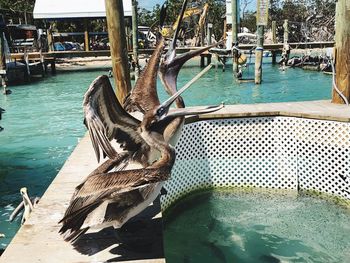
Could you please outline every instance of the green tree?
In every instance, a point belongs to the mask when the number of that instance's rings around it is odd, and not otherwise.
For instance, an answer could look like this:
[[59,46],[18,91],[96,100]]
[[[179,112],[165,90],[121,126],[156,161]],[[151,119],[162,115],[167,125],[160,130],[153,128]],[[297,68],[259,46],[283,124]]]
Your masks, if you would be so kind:
[[14,23],[23,22],[27,20],[29,24],[33,20],[32,13],[34,8],[35,0],[0,0],[0,6],[1,14],[3,14],[6,21],[8,21],[12,20]]
[[256,13],[252,11],[247,11],[244,16],[245,17],[241,17],[241,20],[240,25],[242,28],[244,27],[248,28],[250,32],[255,32],[256,30]]

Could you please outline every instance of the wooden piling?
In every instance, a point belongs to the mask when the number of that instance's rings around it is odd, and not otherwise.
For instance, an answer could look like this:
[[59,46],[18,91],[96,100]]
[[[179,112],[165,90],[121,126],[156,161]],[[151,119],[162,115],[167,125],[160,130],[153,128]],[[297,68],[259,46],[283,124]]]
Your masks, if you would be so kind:
[[0,70],[1,84],[3,88],[3,94],[7,95],[7,80],[6,73],[7,75],[6,68],[6,62],[4,46],[5,38],[4,40],[4,35],[2,30],[0,30]]
[[208,23],[207,26],[207,44],[210,45],[212,44],[211,38],[212,34],[213,25],[212,23]]
[[54,75],[56,74],[56,71],[55,60],[52,60],[51,63],[51,74]]
[[84,47],[85,51],[89,51],[90,50],[89,43],[89,23],[88,19],[84,19]]
[[263,54],[264,32],[264,26],[267,26],[268,20],[268,14],[269,0],[258,0],[257,3],[257,14],[256,19],[257,23],[257,47],[255,51],[255,82],[256,84],[260,84],[262,80],[262,66]]
[[[350,39],[350,5],[347,0],[340,0],[337,2],[336,13],[336,23],[335,46],[335,61],[336,63],[335,68],[336,72],[335,81],[338,89],[344,96],[349,102],[350,98]],[[333,86],[332,95],[332,103],[343,104],[345,103]]]
[[[276,21],[272,21],[271,32],[272,30],[272,41],[275,45],[277,43],[276,30]],[[272,64],[276,64],[276,62],[277,52],[275,51],[270,52],[272,53]]]
[[[231,0],[231,5],[232,25],[232,47],[236,47],[235,46],[237,43],[238,39],[237,34],[238,36],[238,23],[237,10],[238,6],[237,4],[237,0]],[[232,49],[232,53],[233,59],[232,57],[233,63],[233,74],[236,79],[238,76],[238,50],[236,49]]]
[[138,28],[137,9],[138,4],[137,0],[132,0],[132,22],[133,48],[133,58],[135,65],[135,82],[138,78],[139,74],[139,67],[138,48]]
[[272,41],[274,44],[277,43],[276,30],[276,21],[272,21],[272,27],[271,25],[272,35]]
[[288,43],[289,37],[288,21],[289,20],[285,19],[283,25],[284,33],[283,38],[284,36],[283,42],[284,44]]
[[109,39],[110,43],[110,48],[112,63],[113,74],[115,82],[116,90],[116,94],[118,99],[120,103],[124,103],[122,102],[131,89],[130,74],[128,64],[128,55],[126,42],[125,27],[124,19],[123,0],[105,0],[106,12],[107,23]]
[[263,52],[264,32],[264,26],[262,25],[258,25],[257,28],[257,36],[258,34],[257,43],[257,47],[255,51],[255,84],[261,84],[262,78],[262,68],[263,56]]
[[50,52],[54,51],[54,45],[52,32],[51,25],[50,26],[47,30],[47,34],[48,46],[48,51]]

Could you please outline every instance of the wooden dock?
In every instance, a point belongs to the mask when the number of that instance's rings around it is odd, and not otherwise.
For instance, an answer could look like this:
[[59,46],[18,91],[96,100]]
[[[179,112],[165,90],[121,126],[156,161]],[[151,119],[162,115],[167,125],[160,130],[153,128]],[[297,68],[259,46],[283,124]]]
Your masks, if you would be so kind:
[[[44,52],[43,54],[44,58],[62,58],[85,57],[91,57],[110,56],[110,50],[96,50],[94,51],[66,51]],[[329,41],[327,42],[319,42],[297,43],[289,43],[292,49],[298,49],[321,48],[334,47],[334,41]],[[264,50],[269,50],[273,51],[278,50],[282,50],[283,46],[283,43],[278,43],[276,44],[264,44]],[[191,50],[195,50],[201,47],[180,47],[175,50],[180,54],[187,52]],[[254,44],[240,44],[239,48],[243,50],[249,50],[257,46]],[[139,49],[139,53],[149,55],[154,51],[154,47],[149,49]],[[14,59],[19,59],[23,58],[23,53],[12,53],[11,56]],[[40,53],[38,51],[33,53],[29,53],[30,58],[39,57]],[[132,55],[132,52],[130,50],[129,55]]]
[[162,219],[159,202],[155,202],[138,217],[133,221],[126,223],[124,231],[118,231],[118,239],[115,235],[116,231],[111,227],[98,232],[86,234],[73,245],[64,241],[58,232],[60,226],[57,222],[61,219],[68,205],[75,188],[97,165],[97,163],[89,137],[85,136],[79,143],[41,199],[39,204],[31,215],[29,219],[20,229],[1,257],[0,262],[26,263],[41,262],[59,263],[66,262],[125,262],[160,263],[165,262],[163,251]]

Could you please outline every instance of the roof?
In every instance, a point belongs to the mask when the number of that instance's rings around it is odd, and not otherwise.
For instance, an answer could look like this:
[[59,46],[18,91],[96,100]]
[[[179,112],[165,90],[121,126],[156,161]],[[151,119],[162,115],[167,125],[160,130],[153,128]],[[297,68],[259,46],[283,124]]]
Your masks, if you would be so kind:
[[[106,16],[105,7],[105,0],[47,0],[36,0],[33,13],[34,19],[51,19],[74,18],[91,18],[104,17]],[[131,16],[132,12],[131,5],[131,0],[123,0],[124,16]]]

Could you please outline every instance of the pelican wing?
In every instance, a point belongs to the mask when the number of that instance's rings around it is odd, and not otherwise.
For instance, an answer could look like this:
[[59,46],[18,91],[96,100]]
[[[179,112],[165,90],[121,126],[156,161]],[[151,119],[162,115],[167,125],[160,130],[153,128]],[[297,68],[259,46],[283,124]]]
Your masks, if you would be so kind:
[[98,77],[93,81],[85,95],[83,104],[85,119],[85,123],[89,131],[90,136],[98,162],[100,158],[100,150],[111,159],[117,157],[117,153],[110,143],[111,139],[116,139],[118,142],[123,144],[126,150],[132,150],[137,148],[143,140],[142,139],[137,132],[137,128],[140,122],[127,113],[120,104],[116,97],[112,87],[107,76],[103,75]]
[[[99,174],[90,176],[81,184],[76,189],[76,193],[67,209],[63,219],[58,223],[63,223],[60,233],[65,234],[69,234],[64,238],[68,241],[77,238],[80,234],[85,233],[84,228],[92,227],[83,223],[89,215],[94,213],[96,209],[100,209],[102,205],[107,210],[107,204],[117,203],[119,214],[124,215],[125,209],[129,209],[134,205],[138,204],[147,198],[152,187],[145,192],[145,187],[151,186],[151,184],[167,180],[170,176],[170,168],[160,168],[158,169],[147,169],[127,170],[105,174]],[[102,224],[103,222],[111,220],[111,218],[105,218],[106,212],[99,214],[104,218],[95,219],[92,221]]]

